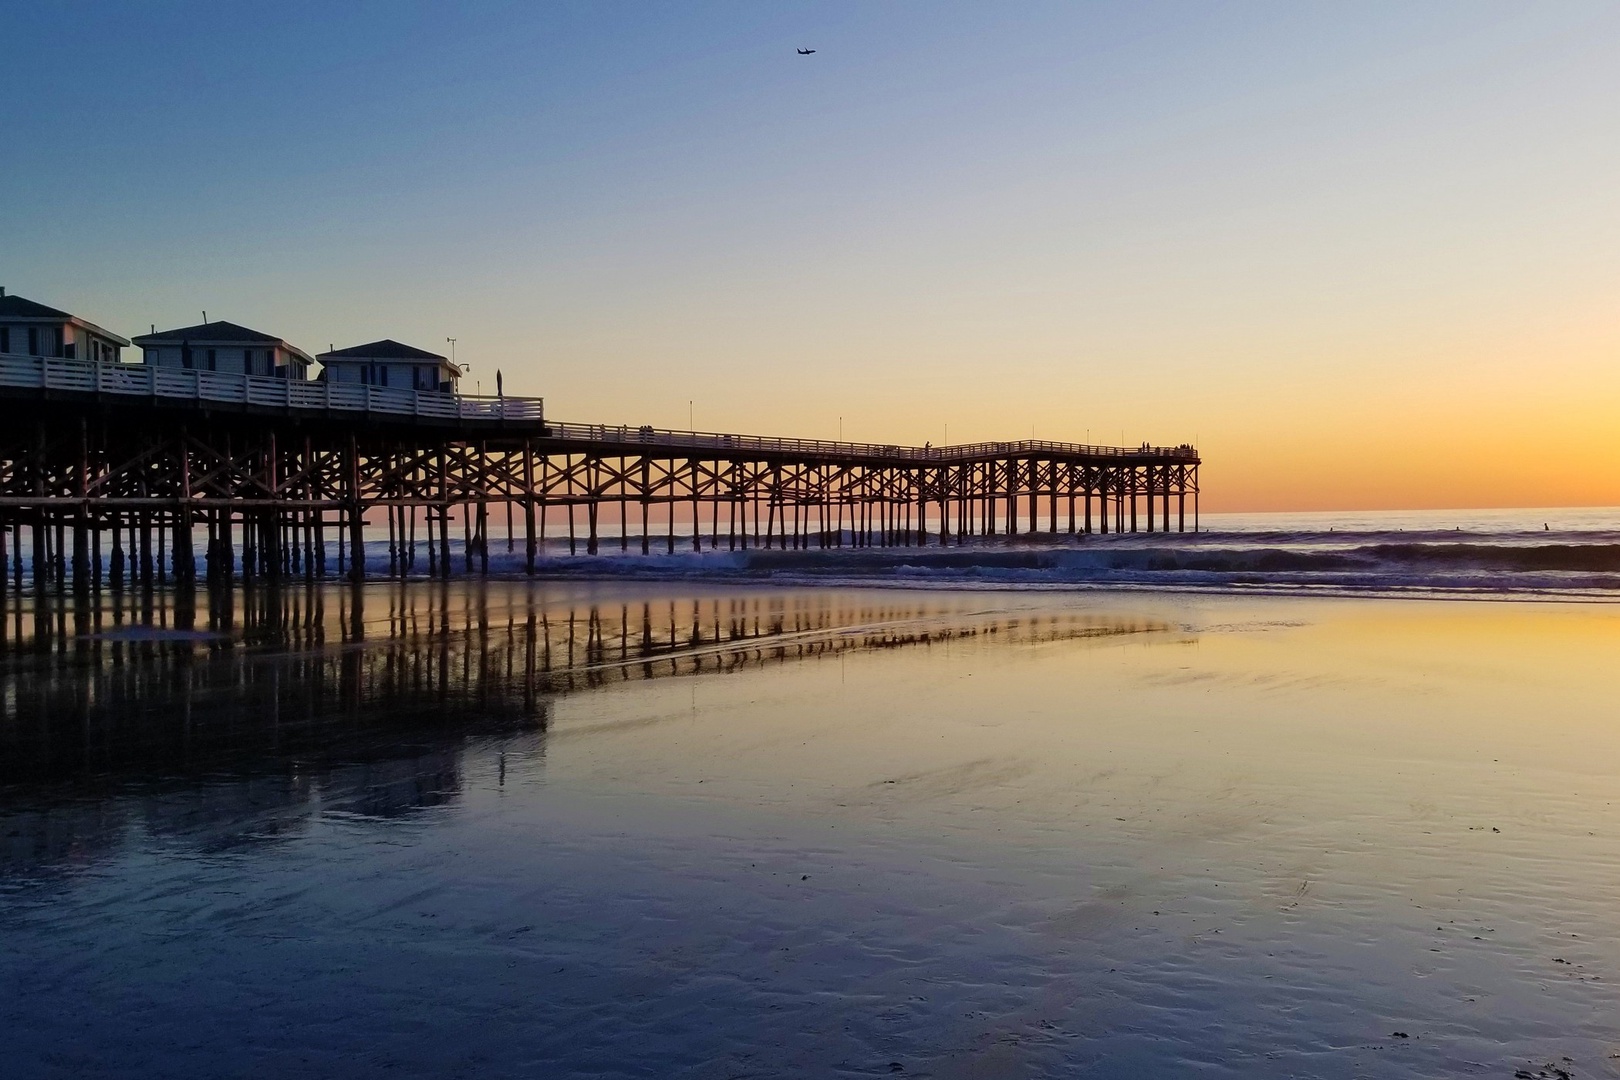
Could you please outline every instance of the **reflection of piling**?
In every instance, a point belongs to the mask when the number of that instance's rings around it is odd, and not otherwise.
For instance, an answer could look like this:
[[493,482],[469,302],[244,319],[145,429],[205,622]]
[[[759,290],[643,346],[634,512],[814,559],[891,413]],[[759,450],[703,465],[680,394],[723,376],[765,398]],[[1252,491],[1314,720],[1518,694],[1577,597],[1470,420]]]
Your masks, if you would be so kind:
[[[108,768],[125,758],[176,767],[263,737],[279,751],[299,748],[299,732],[325,731],[321,739],[344,737],[339,722],[369,725],[396,738],[408,723],[534,723],[557,695],[621,682],[728,672],[829,657],[851,650],[915,647],[982,637],[1033,642],[1161,631],[1155,623],[1075,613],[1030,613],[967,617],[939,612],[906,594],[878,598],[774,593],[606,605],[552,603],[530,594],[514,607],[487,602],[483,587],[453,588],[443,583],[328,586],[254,580],[206,589],[4,593],[0,646],[30,655],[26,663],[0,664],[0,783],[38,769]],[[271,741],[252,717],[274,717],[277,729]]]

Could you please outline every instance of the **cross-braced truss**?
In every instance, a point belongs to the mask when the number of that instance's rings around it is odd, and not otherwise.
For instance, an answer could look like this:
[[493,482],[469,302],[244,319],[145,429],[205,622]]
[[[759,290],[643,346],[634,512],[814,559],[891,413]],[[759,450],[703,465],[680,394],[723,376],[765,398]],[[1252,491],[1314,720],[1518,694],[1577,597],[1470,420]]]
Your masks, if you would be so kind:
[[995,535],[1184,530],[1197,516],[1199,458],[1191,447],[1126,449],[1029,442],[920,449],[820,443],[761,450],[769,440],[694,435],[691,445],[642,445],[631,428],[604,428],[589,438],[543,423],[464,430],[376,424],[358,426],[296,418],[110,404],[0,399],[0,542],[11,539],[11,569],[20,581],[27,551],[36,581],[53,579],[98,582],[104,562],[112,576],[190,575],[198,542],[210,574],[325,575],[329,569],[363,577],[365,548],[386,524],[390,572],[451,573],[451,532],[458,531],[465,568],[488,568],[491,515],[505,516],[508,546],[521,542],[531,572],[550,536],[573,552],[887,546],[965,543]]

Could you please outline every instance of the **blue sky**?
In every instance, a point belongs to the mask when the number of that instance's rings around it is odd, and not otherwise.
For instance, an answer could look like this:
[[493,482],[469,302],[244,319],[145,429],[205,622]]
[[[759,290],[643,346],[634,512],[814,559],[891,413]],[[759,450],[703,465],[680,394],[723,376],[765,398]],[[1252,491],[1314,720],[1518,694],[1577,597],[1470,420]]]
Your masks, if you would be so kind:
[[[822,435],[937,441],[1016,436],[1200,442],[1225,455],[1243,506],[1288,486],[1267,464],[1330,432],[1366,440],[1381,429],[1514,427],[1514,436],[1598,440],[1602,419],[1569,409],[1611,388],[1620,218],[1614,193],[1620,156],[1620,10],[1608,4],[160,4],[11,5],[5,117],[0,283],[128,334],[211,315],[282,334],[311,351],[388,336],[436,349],[451,335],[479,379],[503,368],[508,389],[546,395],[552,414],[573,419],[684,424],[690,399],[700,427]],[[1368,500],[1345,474],[1340,503]]]

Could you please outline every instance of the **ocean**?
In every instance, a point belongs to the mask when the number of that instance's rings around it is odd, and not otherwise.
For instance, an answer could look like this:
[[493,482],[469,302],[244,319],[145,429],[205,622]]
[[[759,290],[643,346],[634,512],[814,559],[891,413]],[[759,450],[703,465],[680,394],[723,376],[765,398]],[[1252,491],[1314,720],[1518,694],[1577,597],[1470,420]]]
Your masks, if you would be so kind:
[[[862,544],[852,532],[815,534],[786,549],[780,536],[770,548],[703,528],[694,538],[689,520],[654,524],[645,547],[639,533],[619,534],[614,521],[602,521],[597,554],[588,554],[582,527],[569,539],[566,518],[551,521],[538,546],[536,575],[543,578],[776,583],[786,585],[951,589],[1170,590],[1605,600],[1620,594],[1620,507],[1492,510],[1389,511],[1204,515],[1195,531],[1074,534],[1030,529],[1027,518],[1016,535],[953,537],[942,546],[934,521],[926,544],[874,535]],[[528,577],[523,537],[491,515],[487,575],[501,580]],[[391,551],[389,533],[374,522],[366,528],[366,574],[373,579],[396,577],[408,554],[403,540]],[[478,553],[470,560],[458,522],[448,544],[453,575],[486,574]],[[424,527],[404,577],[425,580],[431,571]],[[31,580],[32,556],[25,530],[11,570],[26,587]],[[326,540],[328,573],[335,575],[341,550],[333,529]],[[154,564],[167,574],[173,559],[155,540]],[[206,572],[201,533],[193,539],[198,578]],[[103,572],[110,578],[110,552],[102,552]]]
[[366,583],[239,581],[227,589],[9,590],[0,598],[0,1017],[7,1077],[930,1077],[1600,1077],[1620,1062],[1620,948],[1612,931],[1620,752],[1611,670],[1620,624],[1609,574],[1617,521],[1612,511],[1209,518],[1201,534],[998,539],[948,547],[547,557],[534,580],[494,537],[491,579],[383,580]]
[[[656,537],[650,555],[639,554],[639,537],[627,537],[628,553],[613,534],[603,537],[597,557],[569,553],[567,539],[548,538],[541,567],[545,575],[711,580],[770,580],[781,584],[862,585],[959,589],[1158,589],[1218,591],[1606,600],[1620,595],[1620,507],[1494,510],[1400,511],[1204,515],[1197,532],[1080,534],[1025,531],[1015,536],[979,537],[941,547],[933,535],[928,545],[731,550],[722,535],[719,548],[694,552],[690,531],[677,531],[671,554],[663,536]],[[491,542],[491,573],[506,577],[523,573],[520,539],[509,553],[500,535]],[[373,545],[368,565],[382,573],[388,563]]]

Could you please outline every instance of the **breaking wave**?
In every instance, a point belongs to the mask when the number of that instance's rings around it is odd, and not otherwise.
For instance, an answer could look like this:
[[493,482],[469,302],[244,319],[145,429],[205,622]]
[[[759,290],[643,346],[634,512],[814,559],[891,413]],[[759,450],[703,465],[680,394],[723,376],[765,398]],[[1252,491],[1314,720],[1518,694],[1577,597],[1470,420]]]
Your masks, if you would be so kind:
[[[1182,534],[1046,535],[974,539],[962,546],[887,547],[691,552],[689,537],[677,541],[677,553],[619,553],[617,540],[607,541],[604,554],[588,556],[550,545],[538,569],[546,577],[753,580],[772,583],[947,588],[1084,589],[1092,588],[1506,596],[1600,600],[1620,599],[1620,527],[1550,528],[1536,513],[1535,525],[1512,518],[1483,527],[1440,529],[1406,514],[1400,527],[1344,529],[1234,528]],[[491,573],[523,574],[522,557],[491,550]]]

